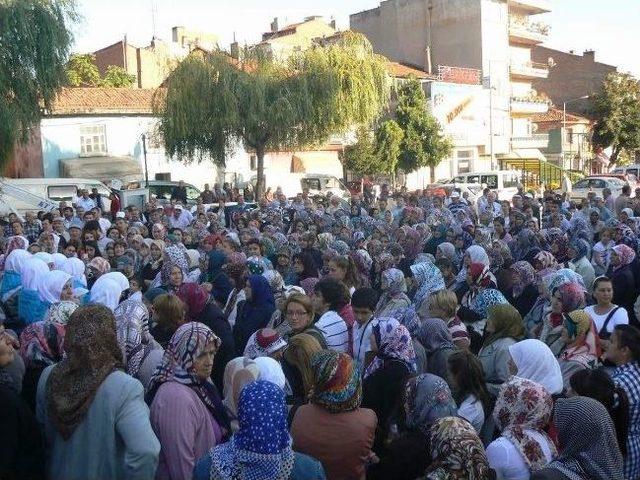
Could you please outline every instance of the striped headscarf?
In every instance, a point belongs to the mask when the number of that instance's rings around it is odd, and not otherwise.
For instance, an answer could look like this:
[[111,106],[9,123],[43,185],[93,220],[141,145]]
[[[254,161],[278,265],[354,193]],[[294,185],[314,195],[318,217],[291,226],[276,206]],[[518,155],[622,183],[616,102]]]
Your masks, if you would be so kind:
[[324,350],[315,354],[312,358],[311,364],[315,374],[313,393],[310,398],[311,402],[320,406],[332,413],[339,413],[354,410],[359,407],[362,397],[362,387],[359,369],[349,355],[329,350]]

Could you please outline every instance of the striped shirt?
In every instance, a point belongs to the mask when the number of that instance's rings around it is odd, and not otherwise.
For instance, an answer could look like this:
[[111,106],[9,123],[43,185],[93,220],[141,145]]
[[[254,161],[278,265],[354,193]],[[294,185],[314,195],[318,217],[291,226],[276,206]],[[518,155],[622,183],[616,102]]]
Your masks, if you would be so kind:
[[627,446],[627,454],[624,466],[625,479],[636,479],[640,478],[640,365],[636,362],[631,362],[620,366],[616,369],[613,375],[614,382],[624,390],[627,395],[629,403],[629,428]]
[[327,344],[327,347],[340,353],[348,353],[349,345],[349,338],[347,326],[344,320],[340,317],[338,313],[334,311],[326,311],[315,324],[315,327],[322,332]]
[[470,344],[470,339],[467,328],[463,322],[462,323],[457,316],[449,320],[447,325],[450,333],[454,342],[459,341],[459,342],[466,341],[468,347]]

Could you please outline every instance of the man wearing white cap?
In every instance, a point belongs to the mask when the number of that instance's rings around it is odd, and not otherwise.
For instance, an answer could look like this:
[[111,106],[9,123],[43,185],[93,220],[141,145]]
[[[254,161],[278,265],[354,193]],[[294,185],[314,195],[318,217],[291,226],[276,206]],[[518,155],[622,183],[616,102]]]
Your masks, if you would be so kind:
[[185,210],[181,204],[176,204],[173,209],[173,215],[169,216],[168,220],[170,228],[177,228],[184,229],[190,225],[193,219],[192,215],[189,211]]

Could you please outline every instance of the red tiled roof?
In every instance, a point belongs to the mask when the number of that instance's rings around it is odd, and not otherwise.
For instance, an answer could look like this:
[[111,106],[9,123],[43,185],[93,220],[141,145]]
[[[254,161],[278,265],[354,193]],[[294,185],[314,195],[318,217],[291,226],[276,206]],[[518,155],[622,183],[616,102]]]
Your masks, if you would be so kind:
[[153,114],[152,104],[154,95],[158,89],[119,88],[107,87],[72,87],[60,89],[47,115],[95,114]]
[[397,62],[388,61],[387,63],[389,74],[395,78],[407,78],[412,75],[418,79],[429,79],[433,80],[437,79],[437,77],[426,72]]
[[[555,123],[563,121],[563,110],[556,108],[551,108],[545,113],[536,114],[532,117],[532,121],[536,123],[551,122]],[[566,123],[591,123],[591,121],[587,118],[566,112]]]

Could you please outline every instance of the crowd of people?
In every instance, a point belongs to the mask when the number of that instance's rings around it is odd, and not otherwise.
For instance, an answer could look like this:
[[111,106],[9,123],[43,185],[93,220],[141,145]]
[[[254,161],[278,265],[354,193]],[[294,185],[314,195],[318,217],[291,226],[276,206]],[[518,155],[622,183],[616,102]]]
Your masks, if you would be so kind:
[[454,190],[444,196],[384,188],[345,200],[335,197],[311,198],[306,191],[289,200],[277,189],[248,205],[239,191],[210,189],[191,207],[178,189],[170,203],[162,205],[153,197],[143,209],[122,205],[103,212],[103,200],[84,192],[73,202],[53,211],[12,215],[3,221],[0,296],[0,479],[318,480],[322,479],[467,480],[640,480],[640,196],[631,197],[628,187],[615,201],[591,195],[577,203],[548,190],[542,195],[524,191],[503,202],[488,188],[474,201]]

